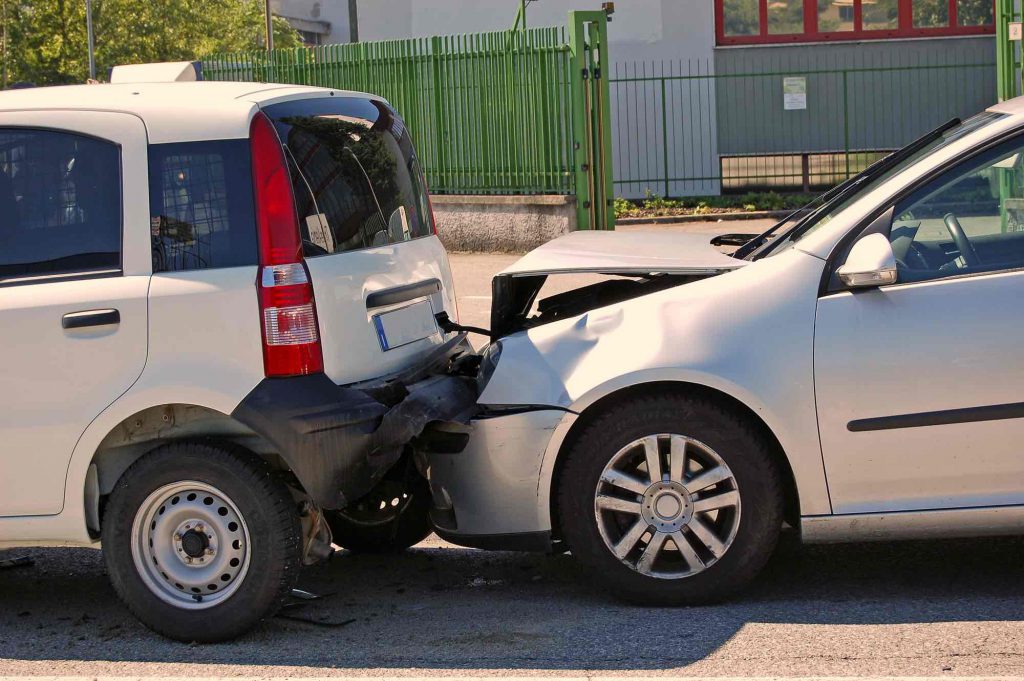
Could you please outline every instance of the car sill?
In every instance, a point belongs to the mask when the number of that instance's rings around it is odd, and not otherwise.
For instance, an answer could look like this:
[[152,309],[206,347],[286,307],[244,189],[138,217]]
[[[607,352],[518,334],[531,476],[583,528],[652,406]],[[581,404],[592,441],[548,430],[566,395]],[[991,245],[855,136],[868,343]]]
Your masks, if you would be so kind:
[[932,510],[803,517],[801,521],[801,536],[804,543],[837,543],[992,536],[1005,536],[1024,535],[1024,505]]

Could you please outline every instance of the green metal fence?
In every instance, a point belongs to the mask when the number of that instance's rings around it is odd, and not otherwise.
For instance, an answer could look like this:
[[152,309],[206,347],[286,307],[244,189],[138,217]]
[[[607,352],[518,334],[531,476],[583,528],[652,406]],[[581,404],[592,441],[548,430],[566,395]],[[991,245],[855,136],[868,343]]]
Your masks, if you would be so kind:
[[1022,45],[1020,33],[1011,37],[1011,25],[1016,23],[1018,32],[1019,26],[1024,18],[1024,13],[1021,0],[996,0],[997,73],[998,98],[1001,102],[1024,94],[1021,77]]
[[[820,67],[780,68],[774,63],[756,63],[754,56],[740,62],[730,53],[730,64],[719,56],[714,70],[709,62],[617,63],[609,80],[613,105],[613,152],[616,195],[635,198],[650,194],[668,197],[704,195],[760,189],[811,190],[836,184],[891,150],[896,149],[954,116],[965,117],[995,102],[995,62],[960,59],[878,60],[872,65],[830,69],[825,59]],[[786,98],[785,79],[796,79],[796,97]]]
[[266,52],[222,54],[203,62],[204,77],[213,80],[247,80],[304,84],[376,93],[388,99],[402,115],[415,140],[432,192],[467,194],[575,194],[569,39],[563,27],[304,48],[275,50],[269,58]]

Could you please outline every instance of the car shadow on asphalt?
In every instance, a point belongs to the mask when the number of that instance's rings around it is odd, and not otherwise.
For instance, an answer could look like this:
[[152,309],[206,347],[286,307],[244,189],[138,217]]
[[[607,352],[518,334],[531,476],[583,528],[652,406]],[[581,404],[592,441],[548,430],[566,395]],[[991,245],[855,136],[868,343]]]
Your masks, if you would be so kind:
[[593,584],[569,556],[490,553],[446,546],[436,541],[396,556],[357,556],[341,551],[329,563],[304,570],[301,587],[322,597],[296,603],[239,641],[214,645],[181,644],[158,637],[134,620],[109,587],[99,552],[85,549],[38,549],[0,553],[0,558],[28,554],[36,561],[29,567],[0,571],[0,659],[19,661],[94,661],[192,663],[260,668],[406,669],[490,669],[532,671],[545,669],[652,670],[686,666],[710,656],[748,624],[862,625],[1024,620],[1024,538],[804,547],[784,544],[754,586],[739,598],[721,605],[689,608],[641,608],[622,604]]

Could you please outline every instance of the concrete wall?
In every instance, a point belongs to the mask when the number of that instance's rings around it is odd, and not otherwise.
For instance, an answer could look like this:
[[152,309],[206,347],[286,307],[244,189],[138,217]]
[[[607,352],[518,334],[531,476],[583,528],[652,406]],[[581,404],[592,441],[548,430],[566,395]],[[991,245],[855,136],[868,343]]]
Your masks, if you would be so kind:
[[[719,149],[723,155],[801,151],[843,150],[848,133],[850,149],[896,149],[954,116],[966,117],[996,102],[994,36],[796,45],[716,48],[714,69],[718,75],[771,73],[777,75],[728,78],[717,81],[717,113]],[[807,110],[783,110],[783,75],[807,76]],[[843,69],[870,69],[847,73],[845,102],[842,73],[805,73],[809,71],[839,71]],[[945,65],[960,65],[949,69],[901,69],[905,67]],[[900,67],[897,71],[869,70]]]
[[432,201],[439,236],[449,251],[505,252],[516,253],[528,251],[554,238],[568,233],[574,229],[576,221],[576,207],[574,197],[558,196],[452,196],[434,195]]

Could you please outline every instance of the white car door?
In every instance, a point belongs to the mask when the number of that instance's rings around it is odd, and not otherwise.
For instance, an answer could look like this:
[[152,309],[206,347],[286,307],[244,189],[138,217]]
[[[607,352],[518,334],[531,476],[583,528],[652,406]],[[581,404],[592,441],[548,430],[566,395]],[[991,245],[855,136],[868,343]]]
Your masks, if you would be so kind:
[[821,441],[833,511],[842,514],[1024,504],[1024,313],[1024,173],[1021,160],[1024,140],[1017,138],[969,158],[895,204],[889,236],[898,265],[898,283],[874,289],[829,293],[819,298],[815,338],[815,383]]
[[52,515],[62,512],[68,464],[77,441],[91,421],[131,386],[144,368],[147,346],[147,295],[150,273],[145,127],[139,119],[124,113],[52,112],[0,113],[0,326],[3,330],[0,364],[0,516]]

